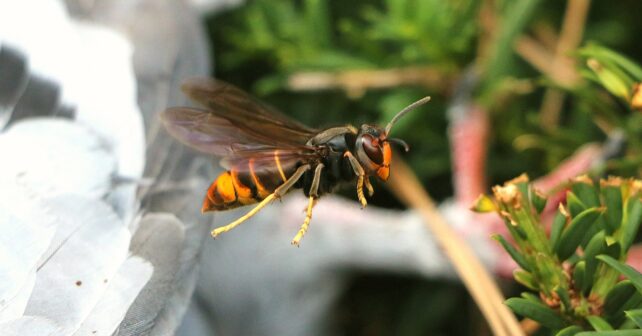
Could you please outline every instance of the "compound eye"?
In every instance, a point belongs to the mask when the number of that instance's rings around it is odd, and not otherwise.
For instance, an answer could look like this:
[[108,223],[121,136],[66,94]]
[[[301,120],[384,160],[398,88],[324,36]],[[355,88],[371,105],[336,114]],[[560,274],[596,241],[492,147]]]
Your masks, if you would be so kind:
[[365,152],[369,158],[372,162],[379,165],[383,164],[383,155],[381,147],[379,145],[379,140],[368,134],[363,134],[363,140],[362,145]]

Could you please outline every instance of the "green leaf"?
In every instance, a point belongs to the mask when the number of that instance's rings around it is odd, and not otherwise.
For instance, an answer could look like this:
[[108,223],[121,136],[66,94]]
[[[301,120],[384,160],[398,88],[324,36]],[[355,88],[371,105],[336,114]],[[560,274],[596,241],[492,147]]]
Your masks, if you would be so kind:
[[615,269],[631,281],[632,284],[634,285],[638,292],[642,293],[642,274],[641,274],[630,266],[623,263],[607,255],[601,255],[596,258],[601,260],[610,266]]
[[559,297],[563,305],[563,308],[567,310],[571,310],[572,308],[570,297],[568,290],[566,288],[558,287],[555,291]]
[[[620,330],[638,329],[637,326],[633,321],[629,319],[625,319],[623,323],[621,323],[617,329]],[[623,315],[624,317],[624,312]]]
[[574,335],[577,336],[638,336],[642,335],[642,333],[638,330],[614,330],[610,331],[584,331]]
[[529,301],[536,303],[541,303],[541,301],[539,297],[530,292],[523,292],[519,295],[523,298]]
[[622,255],[622,250],[621,246],[619,242],[614,242],[613,244],[607,245],[603,253],[604,254],[609,256],[615,259],[619,259]]
[[556,251],[560,259],[561,260],[565,260],[573,254],[582,241],[586,232],[590,227],[599,217],[604,212],[603,208],[590,208],[583,211],[575,217],[572,220],[568,227],[563,233]]
[[572,218],[573,218],[579,215],[580,213],[588,208],[580,199],[574,192],[569,191],[568,193],[567,191],[567,206],[570,214]]
[[531,302],[530,300],[519,298],[510,298],[504,303],[509,307],[517,314],[533,320],[550,329],[555,330],[563,328],[565,324],[561,317],[553,310],[543,304]]
[[605,316],[611,325],[618,326],[618,329],[622,329],[625,324],[633,323],[632,321],[627,319],[624,312],[630,310],[642,308],[642,295],[638,291],[634,291],[633,293],[626,301],[622,306],[620,311],[617,311],[614,315]]
[[591,315],[586,317],[586,319],[596,331],[608,331],[613,330],[613,327],[605,320],[599,316]]
[[633,310],[629,310],[625,312],[626,316],[634,322],[638,327],[642,328],[642,309],[637,309]]
[[570,326],[560,330],[557,334],[556,332],[555,336],[573,336],[582,331],[584,330],[578,326]]
[[573,183],[571,188],[574,194],[578,197],[582,204],[586,207],[598,207],[601,205],[598,194],[594,185],[583,181],[580,181]]
[[542,194],[532,188],[530,189],[531,193],[531,200],[535,209],[540,215],[546,206],[547,202],[547,198]]
[[641,222],[642,222],[642,201],[636,197],[631,198],[626,202],[627,204],[626,214],[624,216],[624,230],[622,236],[622,247],[623,251],[628,251],[628,250],[636,236]]
[[610,234],[619,228],[622,223],[623,211],[623,207],[622,192],[620,187],[612,186],[603,186],[601,190],[606,208],[605,216],[608,230]]
[[640,336],[642,335],[642,331],[638,330],[616,330],[612,331],[587,331],[578,333],[574,336]]
[[615,285],[609,292],[606,297],[604,301],[604,311],[606,315],[613,315],[620,311],[624,305],[635,292],[636,294],[636,289],[633,285],[630,280],[623,280]]
[[557,251],[559,242],[559,238],[561,237],[563,231],[566,224],[566,218],[559,209],[558,209],[553,221],[553,223],[551,228],[550,239],[549,239],[551,246],[554,251]]
[[580,55],[587,57],[594,57],[600,59],[605,59],[610,61],[618,65],[624,70],[633,76],[637,81],[642,81],[642,69],[637,63],[626,57],[612,50],[602,46],[594,43],[590,43],[590,44],[580,50]]
[[521,269],[517,269],[513,272],[513,276],[515,280],[519,283],[532,290],[538,290],[537,284],[535,282],[531,273],[528,272]]
[[596,220],[593,225],[589,226],[585,233],[580,245],[583,249],[586,249],[591,239],[597,234],[601,231],[605,230],[605,226],[606,226],[603,216],[599,216]]
[[576,288],[580,288],[583,292],[585,287],[588,287],[585,283],[587,280],[592,281],[592,273],[587,274],[586,269],[586,262],[583,260],[575,264],[573,271],[573,278]]
[[635,80],[642,81],[642,69],[637,63],[626,57],[620,54],[610,50],[606,49],[605,51],[611,61],[615,63],[628,73],[635,77]]
[[583,292],[587,292],[593,284],[595,272],[598,264],[598,260],[594,258],[605,250],[606,246],[605,239],[605,235],[604,231],[601,231],[593,237],[588,244],[584,252],[584,259],[586,263],[585,274],[585,278],[583,279],[581,288]]
[[504,237],[498,234],[496,234],[491,237],[495,240],[498,241],[516,263],[523,269],[530,272],[530,266],[524,257],[516,248],[506,241]]
[[590,58],[586,62],[589,68],[596,74],[600,84],[608,91],[612,94],[622,99],[628,99],[630,85],[626,84],[630,79],[619,69],[611,64],[607,61],[601,61],[594,58]]

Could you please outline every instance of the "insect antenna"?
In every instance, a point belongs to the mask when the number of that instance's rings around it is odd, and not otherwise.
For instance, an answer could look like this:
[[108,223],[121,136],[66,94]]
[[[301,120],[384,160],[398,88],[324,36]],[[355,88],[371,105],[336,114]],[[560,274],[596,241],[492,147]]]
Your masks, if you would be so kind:
[[398,138],[390,138],[386,140],[388,141],[388,142],[396,145],[404,149],[405,152],[408,152],[410,148],[408,144],[403,140]]
[[393,125],[402,117],[409,112],[425,104],[430,101],[431,97],[427,96],[409,105],[396,114],[392,119],[387,125],[385,128],[385,133],[388,135]]

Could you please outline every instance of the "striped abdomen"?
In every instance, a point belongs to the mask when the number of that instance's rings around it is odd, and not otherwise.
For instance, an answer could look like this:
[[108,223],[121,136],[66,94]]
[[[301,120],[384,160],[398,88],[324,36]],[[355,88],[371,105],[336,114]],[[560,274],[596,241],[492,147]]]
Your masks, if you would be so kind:
[[287,180],[287,178],[293,175],[296,169],[297,162],[290,162],[283,164],[279,159],[278,152],[275,152],[274,156],[268,160],[264,157],[255,159],[251,159],[238,165],[232,169],[223,173],[210,185],[203,203],[202,212],[225,210],[258,202],[264,199]]

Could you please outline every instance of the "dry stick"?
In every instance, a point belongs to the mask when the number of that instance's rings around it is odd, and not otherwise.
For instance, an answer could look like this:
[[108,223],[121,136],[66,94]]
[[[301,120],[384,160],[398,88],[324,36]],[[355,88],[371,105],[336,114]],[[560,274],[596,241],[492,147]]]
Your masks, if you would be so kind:
[[494,2],[493,0],[483,0],[481,3],[477,18],[480,28],[480,30],[477,47],[477,53],[475,61],[476,66],[483,68],[491,56],[493,49],[492,47],[497,37],[498,26],[499,24]]
[[559,69],[555,69],[551,60],[555,57],[553,53],[537,40],[531,37],[525,35],[517,38],[515,44],[514,49],[521,57],[546,76],[559,83],[563,83],[569,82],[567,78],[575,77],[575,69],[568,67],[563,67]]
[[[556,77],[551,77],[560,84],[566,86],[572,85],[578,81],[578,76],[574,69],[574,63],[567,54],[578,46],[581,40],[590,4],[590,0],[568,0],[560,35],[555,52],[555,56],[552,61],[553,73],[560,74]],[[546,90],[540,111],[540,120],[542,125],[547,128],[555,128],[559,121],[559,115],[563,105],[565,94],[557,88],[550,88]]]
[[514,48],[518,54],[535,68],[550,78],[555,78],[556,74],[550,61],[553,57],[553,54],[538,41],[528,36],[520,36],[516,41]]
[[494,335],[501,336],[514,336],[525,335],[517,320],[504,304],[504,299],[498,287],[476,256],[465,242],[446,222],[444,218],[440,215],[433,201],[424,189],[414,173],[409,168],[398,156],[394,158],[395,166],[392,175],[388,184],[395,195],[408,206],[417,210],[428,227],[433,233],[446,255],[452,262],[457,272],[486,319]]
[[534,24],[533,33],[537,40],[539,40],[544,46],[550,50],[554,50],[556,49],[559,38],[558,32],[555,29],[550,23],[546,22],[539,22]]
[[430,88],[438,88],[449,87],[448,83],[454,81],[454,75],[446,73],[433,67],[405,67],[385,69],[369,70],[351,70],[336,72],[302,72],[291,75],[288,79],[288,86],[291,90],[300,91],[311,91],[333,89],[339,88],[345,90],[352,97],[359,97],[368,89],[376,89],[396,87],[403,85],[421,85]]

